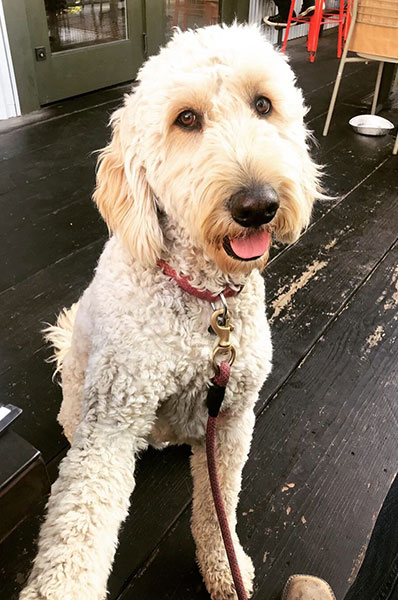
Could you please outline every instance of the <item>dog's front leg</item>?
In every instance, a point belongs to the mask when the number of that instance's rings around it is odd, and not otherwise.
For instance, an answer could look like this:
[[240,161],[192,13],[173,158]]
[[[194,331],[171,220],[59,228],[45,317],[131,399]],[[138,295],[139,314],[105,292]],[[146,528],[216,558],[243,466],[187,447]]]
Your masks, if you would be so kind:
[[[191,467],[194,484],[192,531],[196,544],[197,560],[208,590],[213,600],[229,600],[236,599],[236,594],[214,507],[207,469],[205,444],[192,447]],[[241,483],[241,474],[248,455],[254,423],[254,413],[248,410],[238,415],[231,416],[219,414],[216,449],[218,473],[228,519],[243,580],[247,593],[251,596],[254,570],[250,557],[246,555],[239,542],[236,532],[236,510]]]
[[132,427],[106,424],[102,425],[94,419],[87,418],[77,428],[72,447],[61,464],[59,478],[54,484],[48,506],[48,514],[40,533],[38,554],[27,586],[20,596],[20,600],[102,600],[106,594],[106,585],[117,544],[118,530],[128,511],[130,495],[134,486],[134,466],[137,447],[137,436]]

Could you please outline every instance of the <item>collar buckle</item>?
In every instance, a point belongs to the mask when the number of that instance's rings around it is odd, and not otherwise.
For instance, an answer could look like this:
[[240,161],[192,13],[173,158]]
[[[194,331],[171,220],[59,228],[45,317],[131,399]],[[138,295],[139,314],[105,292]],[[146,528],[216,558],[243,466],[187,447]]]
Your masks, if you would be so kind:
[[236,350],[230,339],[230,335],[234,328],[230,321],[230,317],[227,305],[224,296],[220,293],[220,297],[224,307],[216,310],[212,302],[213,312],[210,321],[211,328],[218,337],[217,342],[213,350],[212,357],[214,367],[217,373],[219,369],[218,359],[221,354],[224,361],[225,359],[225,355],[228,355],[228,362],[231,367],[236,357]]

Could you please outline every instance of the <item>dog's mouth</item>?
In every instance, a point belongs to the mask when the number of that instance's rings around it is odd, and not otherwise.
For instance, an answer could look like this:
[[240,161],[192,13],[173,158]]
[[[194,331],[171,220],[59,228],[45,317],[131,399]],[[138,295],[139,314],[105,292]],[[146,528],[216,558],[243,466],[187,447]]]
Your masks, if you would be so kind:
[[246,261],[252,261],[260,258],[269,250],[271,242],[271,234],[269,230],[265,229],[266,230],[256,231],[243,237],[240,237],[232,239],[225,237],[223,241],[223,247],[226,253],[235,260]]

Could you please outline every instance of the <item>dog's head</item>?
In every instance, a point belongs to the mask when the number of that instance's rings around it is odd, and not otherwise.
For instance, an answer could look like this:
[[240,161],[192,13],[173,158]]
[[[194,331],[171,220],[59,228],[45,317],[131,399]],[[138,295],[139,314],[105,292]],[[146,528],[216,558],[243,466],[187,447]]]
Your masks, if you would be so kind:
[[303,121],[305,111],[301,91],[296,87],[294,74],[285,59],[263,36],[257,27],[234,25],[230,27],[216,26],[175,34],[170,43],[156,56],[150,58],[140,71],[137,91],[125,98],[124,106],[112,116],[113,139],[100,155],[95,200],[110,229],[121,237],[135,258],[145,265],[154,264],[162,253],[163,237],[158,215],[161,211],[182,229],[195,247],[200,249],[226,273],[244,273],[256,268],[263,269],[267,261],[271,235],[284,242],[294,241],[308,224],[314,199],[318,196],[318,170],[307,152],[307,134]]

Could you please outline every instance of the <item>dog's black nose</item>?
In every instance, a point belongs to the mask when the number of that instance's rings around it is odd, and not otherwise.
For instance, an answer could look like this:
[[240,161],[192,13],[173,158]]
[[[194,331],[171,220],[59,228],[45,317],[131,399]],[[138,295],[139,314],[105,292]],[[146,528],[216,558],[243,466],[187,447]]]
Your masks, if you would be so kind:
[[271,221],[274,217],[279,207],[279,202],[277,192],[269,185],[266,185],[253,188],[243,188],[231,196],[228,202],[228,207],[235,222],[244,227],[258,227]]

